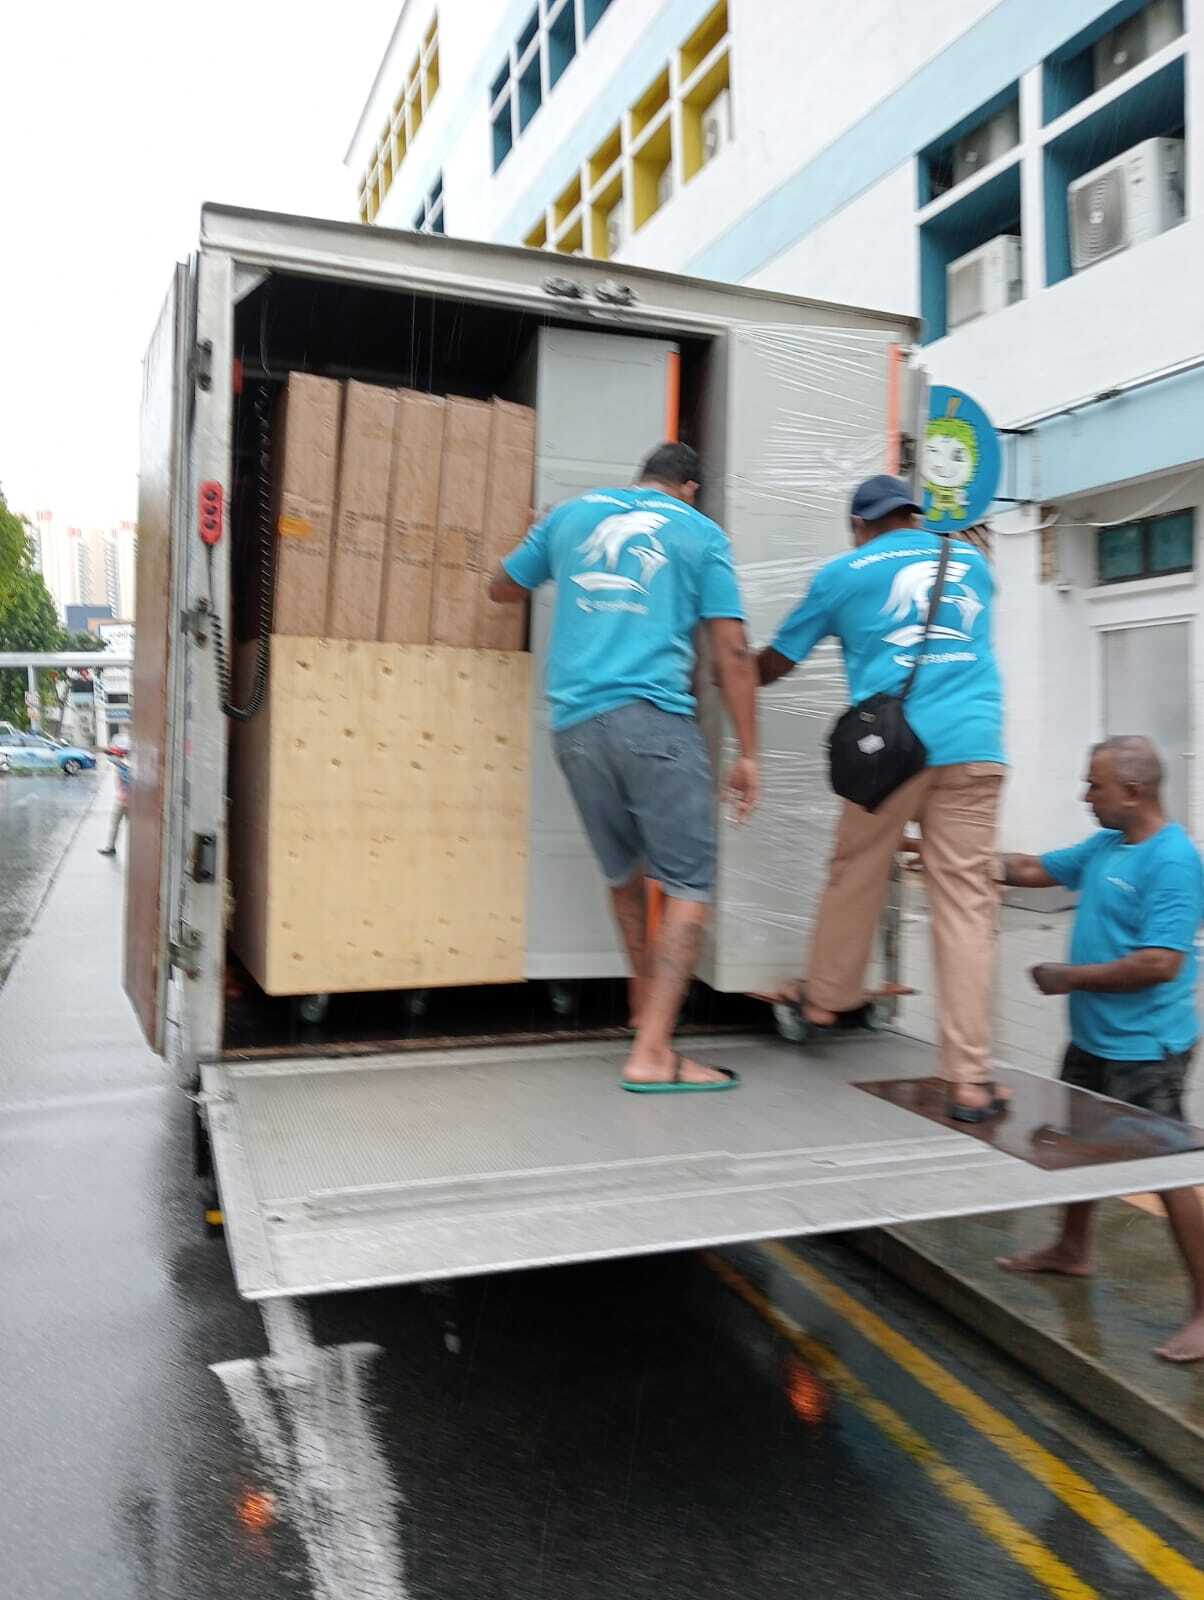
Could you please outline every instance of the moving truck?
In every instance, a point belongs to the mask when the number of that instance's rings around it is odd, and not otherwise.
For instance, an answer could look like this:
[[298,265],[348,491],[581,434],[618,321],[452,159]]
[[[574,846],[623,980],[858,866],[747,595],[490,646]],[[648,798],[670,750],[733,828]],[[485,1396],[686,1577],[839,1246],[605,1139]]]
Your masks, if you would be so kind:
[[[298,1294],[792,1234],[1200,1181],[1204,1160],[1188,1153],[1047,1172],[856,1087],[933,1074],[930,1048],[886,1029],[808,1054],[774,1036],[767,1009],[746,996],[798,970],[832,830],[823,737],[845,694],[837,652],[828,648],[762,700],[764,804],[745,829],[722,823],[718,904],[686,1020],[711,1059],[741,1067],[745,1084],[732,1096],[644,1099],[617,1090],[626,1038],[622,963],[601,884],[552,756],[540,680],[551,605],[542,592],[522,619],[490,613],[481,598],[492,565],[535,512],[579,491],[630,482],[641,455],[664,437],[681,437],[702,452],[705,510],[730,534],[754,641],[763,644],[819,563],[846,546],[849,490],[876,470],[912,471],[925,385],[909,354],[917,329],[906,318],[539,252],[207,205],[194,258],[177,268],[144,364],[125,984],[145,1032],[197,1106],[197,1170],[224,1222],[238,1287],[248,1297]],[[702,714],[720,771],[731,749],[704,661]]]

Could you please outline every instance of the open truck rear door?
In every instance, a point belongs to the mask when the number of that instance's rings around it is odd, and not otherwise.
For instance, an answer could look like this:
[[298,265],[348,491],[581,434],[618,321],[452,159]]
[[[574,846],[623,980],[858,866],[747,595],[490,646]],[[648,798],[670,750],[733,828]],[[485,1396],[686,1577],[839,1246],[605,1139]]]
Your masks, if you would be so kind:
[[144,362],[141,419],[137,568],[138,617],[133,674],[132,753],[125,933],[124,985],[150,1045],[164,1055],[174,889],[172,878],[178,807],[172,803],[180,781],[179,754],[182,731],[178,629],[181,547],[177,529],[184,509],[186,415],[193,320],[189,269],[183,264],[177,266]]

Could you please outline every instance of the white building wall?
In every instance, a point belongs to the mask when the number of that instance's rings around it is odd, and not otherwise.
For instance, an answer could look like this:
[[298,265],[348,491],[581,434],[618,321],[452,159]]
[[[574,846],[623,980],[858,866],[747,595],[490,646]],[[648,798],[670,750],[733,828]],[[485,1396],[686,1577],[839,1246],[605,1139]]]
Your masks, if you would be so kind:
[[[835,0],[728,0],[734,140],[625,243],[620,262],[732,276],[769,289],[914,314],[922,312],[920,225],[953,197],[921,209],[916,151],[1012,84],[1018,85],[1025,290],[1022,301],[923,346],[917,354],[933,378],[973,393],[1000,427],[1011,428],[1067,407],[1073,417],[1015,446],[1019,465],[1001,493],[1028,496],[1033,504],[994,516],[999,584],[998,643],[1008,691],[1008,736],[1014,767],[1005,810],[1004,843],[1019,849],[1072,837],[1087,826],[1079,799],[1084,747],[1101,733],[1100,640],[1109,627],[1187,614],[1198,634],[1202,609],[1197,578],[1095,589],[1094,528],[1069,526],[1204,502],[1204,431],[1168,428],[1165,391],[1154,384],[1094,406],[1094,399],[1204,354],[1204,146],[1196,109],[1204,104],[1204,6],[1187,5],[1185,36],[1124,80],[1048,126],[1042,121],[1043,57],[1109,10],[1105,0],[926,0],[922,8],[870,0],[853,7]],[[381,224],[407,227],[435,177],[442,175],[448,232],[517,243],[710,10],[709,0],[615,0],[496,174],[492,171],[488,87],[535,4],[445,0],[439,6],[440,92],[381,209]],[[1045,147],[1086,112],[1113,102],[1183,57],[1188,138],[1187,221],[1172,231],[1058,283],[1045,285]],[[435,9],[422,0],[408,0],[348,163],[358,177]],[[1042,579],[1042,522],[1057,523],[1058,575]],[[1194,785],[1196,830],[1204,830],[1204,785]],[[1204,697],[1196,684],[1196,745]]]

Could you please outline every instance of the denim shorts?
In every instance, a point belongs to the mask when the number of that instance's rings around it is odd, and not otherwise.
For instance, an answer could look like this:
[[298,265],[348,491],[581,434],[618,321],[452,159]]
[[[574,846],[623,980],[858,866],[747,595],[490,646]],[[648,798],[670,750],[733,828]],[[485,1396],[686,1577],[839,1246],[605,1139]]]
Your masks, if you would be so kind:
[[1184,1121],[1182,1097],[1194,1049],[1167,1053],[1162,1059],[1143,1061],[1120,1061],[1100,1057],[1071,1043],[1067,1048],[1061,1073],[1061,1081],[1179,1121]]
[[710,760],[699,725],[693,717],[665,712],[647,701],[636,701],[554,734],[555,751],[591,845],[609,885],[617,887],[630,881],[640,866],[674,898],[706,903],[713,899],[716,868],[716,802]]

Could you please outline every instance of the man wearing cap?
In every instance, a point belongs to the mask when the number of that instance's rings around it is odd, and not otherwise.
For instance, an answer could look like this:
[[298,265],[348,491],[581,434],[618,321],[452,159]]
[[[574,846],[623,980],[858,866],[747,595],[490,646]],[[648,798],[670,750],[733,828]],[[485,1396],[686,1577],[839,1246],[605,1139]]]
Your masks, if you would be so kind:
[[[993,881],[996,820],[1004,772],[1001,683],[991,641],[994,579],[980,548],[953,536],[943,587],[904,714],[926,749],[927,765],[871,812],[845,801],[799,1002],[805,1023],[823,1029],[865,1006],[865,977],[894,859],[909,821],[922,827],[921,855],[927,878],[940,1006],[942,1073],[949,1085],[949,1114],[958,1121],[980,1122],[998,1114],[1005,1101],[994,1085],[990,1056],[996,892]],[[923,529],[910,487],[898,478],[880,475],[860,484],[850,505],[854,549],[826,563],[758,660],[761,684],[771,684],[803,662],[823,638],[836,637],[842,647],[851,703],[902,691],[923,635],[941,548],[941,537]]]

